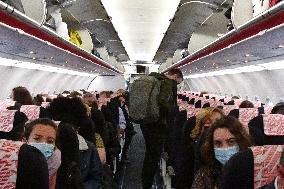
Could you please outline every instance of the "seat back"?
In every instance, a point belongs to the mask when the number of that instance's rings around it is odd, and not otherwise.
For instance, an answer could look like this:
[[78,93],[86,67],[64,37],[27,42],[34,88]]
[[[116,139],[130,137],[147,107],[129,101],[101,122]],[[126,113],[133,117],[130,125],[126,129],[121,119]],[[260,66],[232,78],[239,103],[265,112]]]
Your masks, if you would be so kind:
[[0,113],[0,131],[3,132],[10,132],[13,128],[14,119],[16,111],[17,110],[1,110]]
[[253,151],[254,165],[254,188],[256,189],[261,187],[269,183],[271,183],[276,176],[277,174],[277,166],[279,163],[281,155],[284,145],[267,145],[265,146],[259,146],[251,147],[252,153]]
[[223,110],[226,116],[227,115],[233,110],[236,109],[238,109],[238,106],[234,105],[225,105],[223,106]]
[[256,108],[240,108],[239,111],[239,120],[243,125],[248,132],[248,124],[250,120],[251,120],[258,115],[258,109]]
[[6,101],[1,101],[0,104],[0,110],[5,110],[8,108],[6,107],[15,106],[16,101],[15,103],[15,101],[4,100]]
[[40,106],[32,105],[22,105],[20,109],[21,112],[25,113],[29,120],[34,120],[39,118],[40,110]]
[[272,136],[284,136],[284,115],[280,114],[270,114],[268,115],[263,115],[263,117],[264,131],[265,135]]
[[17,172],[18,156],[20,148],[23,144],[22,142],[11,141],[9,140],[1,139],[0,142],[0,157],[1,155],[0,162],[0,166],[1,164],[0,171],[0,184],[1,188],[10,189],[16,189]]
[[264,108],[264,113],[266,114],[270,114],[273,108],[273,106],[269,105],[265,105],[263,106]]

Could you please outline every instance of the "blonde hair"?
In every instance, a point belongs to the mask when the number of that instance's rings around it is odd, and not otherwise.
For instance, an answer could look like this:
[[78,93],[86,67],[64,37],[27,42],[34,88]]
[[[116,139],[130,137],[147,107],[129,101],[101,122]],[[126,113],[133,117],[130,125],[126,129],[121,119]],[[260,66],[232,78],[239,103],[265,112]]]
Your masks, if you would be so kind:
[[117,90],[117,93],[119,93],[123,95],[125,95],[126,91],[124,89],[121,89]]
[[217,108],[208,107],[199,111],[196,115],[196,125],[192,131],[190,135],[190,137],[194,140],[196,140],[200,134],[207,120],[209,119],[213,112],[216,112],[221,114],[223,118],[224,114],[223,111],[221,109]]

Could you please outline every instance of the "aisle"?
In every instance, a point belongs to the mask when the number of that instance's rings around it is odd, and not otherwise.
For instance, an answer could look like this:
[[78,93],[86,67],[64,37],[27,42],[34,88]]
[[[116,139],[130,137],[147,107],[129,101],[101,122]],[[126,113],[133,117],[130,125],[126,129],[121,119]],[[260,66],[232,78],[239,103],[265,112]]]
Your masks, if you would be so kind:
[[[145,145],[143,136],[139,125],[134,125],[135,130],[137,133],[133,138],[130,146],[129,153],[130,164],[123,165],[121,174],[122,172],[120,184],[120,189],[142,189],[142,186],[141,175],[143,163],[145,150]],[[156,182],[161,183],[161,179],[158,175],[156,180],[155,178],[153,189],[160,189],[162,188],[161,184],[156,184],[158,183]],[[160,181],[155,181],[158,180]]]

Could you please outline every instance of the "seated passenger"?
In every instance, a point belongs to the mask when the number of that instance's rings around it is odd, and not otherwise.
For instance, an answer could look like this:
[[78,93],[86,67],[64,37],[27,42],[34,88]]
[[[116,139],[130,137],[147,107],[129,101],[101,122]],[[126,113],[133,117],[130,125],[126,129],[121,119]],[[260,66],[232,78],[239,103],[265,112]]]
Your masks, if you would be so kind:
[[44,102],[44,100],[43,95],[39,94],[37,95],[33,98],[33,100],[34,104],[38,106],[41,106],[42,102]]
[[223,117],[224,117],[222,110],[215,108],[217,109],[211,108],[206,108],[201,110],[197,113],[196,118],[196,126],[192,131],[190,136],[191,136],[192,141],[194,141],[194,154],[195,158],[194,165],[194,172],[195,172],[199,169],[202,164],[202,161],[200,157],[200,148],[203,144],[209,130],[208,130],[214,122]]
[[105,164],[106,162],[106,154],[105,150],[104,143],[100,135],[101,134],[95,133],[95,126],[91,118],[86,118],[81,121],[80,126],[78,132],[78,134],[82,136],[85,140],[87,140],[95,145],[98,152],[98,154],[102,164]]
[[235,105],[234,99],[239,99],[239,97],[237,96],[233,96],[229,102],[224,105]]
[[52,120],[46,119],[37,119],[25,125],[25,131],[24,135],[26,140],[29,145],[33,146],[38,149],[42,152],[46,159],[48,164],[49,178],[49,189],[55,189],[56,187],[56,181],[57,171],[61,163],[61,152],[55,147],[57,126]]
[[58,125],[56,144],[59,149],[61,152],[61,165],[58,170],[57,173],[56,188],[59,189],[84,189],[82,175],[81,176],[80,163],[80,158],[79,143],[76,131],[74,130],[72,125],[64,122],[60,122],[59,127]]
[[106,121],[102,112],[96,108],[93,107],[91,117],[95,125],[95,132],[98,133],[102,137],[106,152],[106,163],[112,167],[113,162],[114,158],[118,156],[120,152],[121,148],[119,142],[118,135],[115,125],[114,127],[112,123]]
[[[254,108],[254,107],[253,103],[247,100],[243,101],[239,106],[239,108]],[[239,119],[239,109],[235,109],[231,111],[228,115],[228,116],[232,116],[238,119]]]
[[[7,125],[1,123],[0,130],[0,139],[1,162],[1,166],[11,171],[10,173],[16,173],[16,175],[10,175],[9,179],[6,180],[7,172],[1,172],[6,169],[1,169],[0,173],[2,181],[7,185],[14,186],[18,189],[32,189],[36,188],[49,189],[49,177],[47,163],[45,158],[43,154],[36,148],[32,146],[19,142],[23,139],[24,131],[24,125],[28,118],[21,112],[17,111],[13,116],[12,123],[9,123],[8,127],[12,127],[7,130]],[[16,153],[18,156],[14,157]],[[13,158],[7,158],[11,156]],[[2,185],[1,188],[5,186]]]
[[[80,165],[82,176],[82,180],[86,189],[96,189],[101,187],[102,177],[102,167],[97,150],[96,149],[95,144],[92,143],[92,141],[88,141],[84,138],[78,134],[80,157]],[[48,109],[53,117],[55,121],[61,121],[70,124],[77,133],[82,125],[83,128],[83,124],[86,119],[89,119],[87,115],[86,107],[83,103],[81,99],[77,98],[58,98],[53,100]],[[91,134],[90,139],[91,139],[95,136]],[[67,139],[64,141],[68,141]]]
[[[20,107],[23,105],[35,105],[32,97],[30,93],[25,87],[19,86],[12,89],[12,99],[17,102],[16,103],[14,107],[9,107],[8,109],[20,110]],[[41,107],[40,108],[39,118],[50,118],[50,116],[46,110],[45,108]]]
[[[252,137],[252,138],[254,145],[258,146],[265,145],[269,145],[267,144],[273,145],[284,144],[284,136],[268,136],[264,134],[264,130],[263,117],[264,116],[260,115],[251,120],[249,123],[249,132]],[[280,114],[284,115],[284,103],[282,102],[278,103],[272,108],[271,114]]]
[[222,119],[215,122],[211,127],[204,143],[201,148],[201,156],[204,164],[199,170],[195,176],[194,183],[193,181],[192,189],[221,189],[221,178],[223,166],[233,155],[239,151],[242,151],[246,149],[250,146],[250,141],[248,136],[241,123],[236,119],[232,117],[226,117]]
[[[225,189],[253,188],[254,184],[254,162],[253,153],[251,149],[249,149],[242,152],[240,152],[230,159],[224,168],[223,187]],[[249,132],[253,139],[254,144],[258,146],[267,145],[280,145],[284,144],[284,136],[265,136],[264,131],[263,120],[262,115],[260,115],[251,120],[249,124]],[[284,115],[284,103],[279,103],[274,106],[271,112],[273,114],[280,114]]]

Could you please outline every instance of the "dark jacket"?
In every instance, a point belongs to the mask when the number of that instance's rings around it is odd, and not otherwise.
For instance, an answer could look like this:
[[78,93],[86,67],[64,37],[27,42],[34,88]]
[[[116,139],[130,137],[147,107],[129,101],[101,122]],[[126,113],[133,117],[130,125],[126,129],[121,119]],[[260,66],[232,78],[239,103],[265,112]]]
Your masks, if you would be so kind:
[[41,152],[35,148],[29,145],[25,144],[23,144],[20,149],[18,159],[17,179],[16,184],[16,189],[48,189],[49,187],[49,179],[48,168],[47,163],[45,158]]
[[61,122],[58,127],[57,134],[57,142],[56,140],[57,146],[61,152],[61,165],[57,172],[56,187],[58,189],[83,189],[83,182],[82,184],[79,156],[80,156],[79,147],[79,143],[76,132],[75,131],[70,124],[62,122]]
[[88,141],[86,141],[88,148],[87,150],[80,150],[80,165],[81,169],[82,179],[84,186],[85,189],[99,189],[101,188],[102,180],[102,165],[100,161],[98,153],[94,144]]
[[112,161],[113,157],[115,157],[119,154],[121,149],[120,145],[116,128],[116,126],[115,126],[110,122],[105,121],[104,117],[101,111],[96,109],[95,109],[93,110],[92,111],[92,120],[94,121],[95,125],[96,133],[99,133],[101,136],[104,142],[105,149],[106,151],[107,163],[109,163]]
[[114,157],[118,156],[121,150],[121,146],[120,145],[118,136],[117,131],[114,127],[110,122],[105,122],[105,131],[107,132],[104,132],[102,137],[105,145],[107,159],[107,163],[110,163],[113,159]]
[[223,171],[222,185],[222,189],[252,189],[254,185],[254,167],[253,152],[249,149],[244,151],[243,151],[236,154],[231,158],[228,161],[224,166]]

